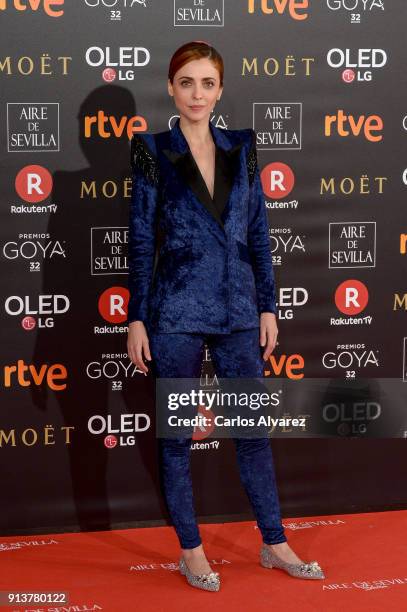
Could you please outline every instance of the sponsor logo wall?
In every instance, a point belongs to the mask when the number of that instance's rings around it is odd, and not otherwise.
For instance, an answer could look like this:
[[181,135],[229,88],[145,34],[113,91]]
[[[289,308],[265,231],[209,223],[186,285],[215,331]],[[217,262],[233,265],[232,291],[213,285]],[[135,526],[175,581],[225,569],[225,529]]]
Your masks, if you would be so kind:
[[[225,89],[211,119],[220,129],[254,127],[277,286],[279,343],[265,366],[265,376],[301,381],[305,378],[328,379],[341,385],[336,403],[333,383],[327,396],[336,407],[329,440],[308,440],[312,445],[336,444],[348,436],[369,438],[369,422],[381,419],[386,437],[407,438],[407,416],[393,416],[381,396],[379,379],[407,384],[407,208],[407,121],[404,38],[407,19],[407,3],[403,0],[167,0],[0,0],[0,20],[4,31],[0,53],[1,107],[0,137],[2,318],[0,451],[9,498],[0,522],[3,533],[39,527],[99,526],[162,518],[156,469],[154,382],[129,361],[126,348],[128,210],[131,194],[130,141],[133,131],[160,131],[171,128],[178,115],[167,92],[167,66],[174,50],[188,40],[205,39],[217,48],[225,60]],[[233,452],[227,440],[205,441],[205,432],[196,431],[192,448],[198,510],[200,492],[204,490],[210,513],[230,515],[249,511],[244,498],[238,508],[222,493],[228,482],[240,487]],[[363,411],[357,408],[358,397],[345,398],[344,387],[348,383],[369,385]],[[213,389],[218,383],[206,348],[201,377],[201,388]],[[310,506],[313,489],[285,502],[298,513]],[[295,458],[285,455],[280,478],[292,471]],[[216,483],[209,474],[218,464],[228,468]],[[366,440],[363,452],[375,455],[375,439]],[[340,464],[342,447],[330,461]],[[26,500],[36,500],[27,516]],[[276,454],[283,443],[274,439]]]

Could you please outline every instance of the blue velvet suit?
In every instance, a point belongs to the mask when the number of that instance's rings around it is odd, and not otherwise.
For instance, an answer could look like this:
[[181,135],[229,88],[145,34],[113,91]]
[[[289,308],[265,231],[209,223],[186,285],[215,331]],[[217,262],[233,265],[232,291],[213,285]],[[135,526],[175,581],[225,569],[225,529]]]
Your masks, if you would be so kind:
[[[259,344],[259,315],[263,312],[277,313],[273,270],[269,243],[267,219],[256,154],[255,132],[251,129],[221,130],[209,123],[216,150],[214,192],[212,199],[180,127],[178,119],[171,130],[155,134],[137,134],[132,138],[131,155],[133,179],[129,221],[129,285],[128,323],[137,320],[145,322],[152,359],[151,366],[154,377],[199,378],[204,346],[208,346],[216,374],[219,378],[234,377],[256,378],[263,375],[262,349]],[[264,542],[268,544],[286,541],[281,518],[272,453],[269,438],[234,438],[241,480],[253,508]],[[162,482],[168,509],[182,548],[194,548],[201,543],[194,507],[190,463],[191,438],[159,438]]]
[[235,330],[250,329],[258,326],[260,312],[276,312],[274,279],[264,198],[256,157],[255,133],[252,129],[222,130],[209,123],[216,150],[214,195],[212,199],[177,120],[172,129],[158,134],[136,134],[132,140],[133,189],[129,223],[129,289],[128,322],[140,320],[150,324],[150,328],[162,332],[230,333]]

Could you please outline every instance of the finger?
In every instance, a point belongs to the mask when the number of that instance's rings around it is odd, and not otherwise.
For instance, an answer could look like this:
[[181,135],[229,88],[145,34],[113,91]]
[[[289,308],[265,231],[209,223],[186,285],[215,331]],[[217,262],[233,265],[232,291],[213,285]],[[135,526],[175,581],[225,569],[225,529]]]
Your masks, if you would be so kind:
[[269,330],[267,336],[268,342],[267,340],[267,345],[264,352],[263,356],[264,360],[267,360],[272,352],[275,346],[275,337],[274,333]]
[[266,346],[265,347],[263,353],[263,359],[266,360],[268,359],[268,341],[269,333],[267,330],[265,333],[265,342],[262,344]]
[[264,325],[263,324],[260,328],[260,345],[263,346],[266,344],[266,326]]
[[128,344],[127,349],[128,356],[131,362],[134,363],[135,356],[131,345],[129,345]]
[[141,355],[142,349],[142,345],[140,345],[136,347],[136,364],[140,369],[142,371],[146,373],[148,370],[142,359],[142,353]]
[[271,341],[267,346],[267,359],[269,358],[275,347],[275,342]]
[[134,365],[137,365],[136,360],[137,362],[137,357],[135,347],[133,343],[128,345],[128,354],[129,358]]
[[148,340],[145,340],[144,345],[144,352],[146,359],[151,360],[152,359],[150,351],[149,344]]

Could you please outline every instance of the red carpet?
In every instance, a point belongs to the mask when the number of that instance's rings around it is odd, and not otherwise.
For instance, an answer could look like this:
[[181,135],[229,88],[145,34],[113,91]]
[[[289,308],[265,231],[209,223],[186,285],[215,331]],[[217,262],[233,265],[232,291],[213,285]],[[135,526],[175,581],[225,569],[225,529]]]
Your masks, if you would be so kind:
[[0,608],[8,611],[83,612],[98,610],[113,612],[190,610],[199,611],[224,611],[228,609],[280,612],[337,611],[379,612],[407,610],[407,511],[283,519],[288,541],[297,554],[306,561],[317,560],[325,572],[326,580],[307,580],[294,578],[277,569],[265,569],[259,565],[258,555],[261,539],[254,521],[210,525],[201,523],[200,529],[206,552],[213,569],[221,573],[222,583],[220,592],[205,592],[189,586],[177,570],[179,547],[174,531],[169,527],[130,529],[113,531],[5,537],[0,538],[0,590],[44,591],[68,591],[70,604],[30,604]]

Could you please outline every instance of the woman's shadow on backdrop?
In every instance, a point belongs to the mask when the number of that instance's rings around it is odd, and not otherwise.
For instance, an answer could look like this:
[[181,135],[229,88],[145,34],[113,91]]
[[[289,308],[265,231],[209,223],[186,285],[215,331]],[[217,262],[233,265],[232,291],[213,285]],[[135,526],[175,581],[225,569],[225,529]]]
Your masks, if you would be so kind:
[[[56,526],[79,525],[80,530],[109,529],[112,523],[122,523],[149,518],[156,512],[158,519],[162,517],[161,497],[155,494],[157,480],[155,455],[156,450],[153,414],[152,380],[130,366],[127,354],[127,333],[94,334],[94,326],[112,326],[103,317],[98,308],[98,301],[102,292],[112,286],[127,286],[127,274],[91,275],[91,227],[128,227],[129,198],[125,198],[123,185],[131,176],[129,144],[126,129],[120,137],[101,138],[96,124],[92,124],[91,137],[84,137],[85,117],[97,117],[98,110],[103,110],[106,117],[113,116],[118,123],[123,118],[135,116],[135,102],[130,92],[122,87],[108,85],[97,88],[83,102],[77,116],[80,147],[88,163],[87,167],[72,171],[58,170],[53,175],[52,202],[57,205],[57,213],[50,214],[47,231],[52,241],[59,240],[66,256],[54,256],[42,261],[42,295],[67,295],[71,305],[67,313],[54,316],[55,328],[38,329],[33,358],[33,364],[62,364],[67,371],[66,389],[52,392],[46,385],[32,389],[34,403],[41,410],[54,411],[53,395],[62,414],[65,426],[71,427],[71,443],[64,446],[60,455],[56,447],[53,464],[56,473],[50,480],[60,483],[61,490],[52,492],[52,497],[63,501],[61,514],[56,515],[52,504],[44,504],[51,516],[43,519]],[[95,415],[112,416],[113,428],[119,427],[121,413],[148,413],[151,417],[151,428],[143,433],[135,433],[136,445],[108,450],[103,442],[108,431],[95,436],[88,429],[88,419]],[[117,185],[117,196],[108,198],[102,194],[102,185],[110,180]],[[106,376],[95,377],[101,365],[113,360]],[[81,186],[95,183],[96,197],[90,196]],[[65,464],[65,448],[68,453],[71,475],[61,473]],[[118,365],[120,369],[117,377],[107,378]],[[113,134],[108,123],[103,128]],[[107,482],[108,456],[110,477]],[[60,422],[51,417],[46,422]],[[121,457],[111,456],[107,453],[118,453]],[[73,508],[70,492],[71,485],[73,493]],[[151,499],[157,500],[153,508]],[[111,508],[117,511],[112,517]],[[129,369],[127,378],[124,367]],[[119,356],[111,359],[107,355]],[[111,495],[109,500],[108,483]]]

